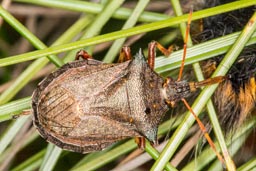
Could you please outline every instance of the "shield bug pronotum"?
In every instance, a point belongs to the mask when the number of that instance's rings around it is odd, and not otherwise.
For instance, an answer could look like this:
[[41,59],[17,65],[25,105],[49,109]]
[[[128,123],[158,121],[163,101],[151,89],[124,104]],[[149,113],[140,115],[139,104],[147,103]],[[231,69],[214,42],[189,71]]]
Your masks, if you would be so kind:
[[[64,149],[82,153],[86,153],[101,150],[114,143],[120,140],[132,137],[137,137],[138,142],[143,148],[145,138],[153,144],[157,144],[157,133],[158,127],[166,111],[177,102],[182,100],[190,111],[193,112],[184,98],[188,96],[199,87],[223,81],[226,77],[222,76],[208,79],[200,82],[189,82],[181,80],[186,48],[186,42],[185,40],[183,60],[178,79],[175,81],[171,77],[163,78],[154,71],[155,51],[156,47],[165,54],[170,53],[170,50],[164,48],[157,42],[154,41],[149,44],[148,59],[147,63],[141,49],[132,59],[129,47],[124,47],[120,53],[120,57],[125,62],[114,64],[107,64],[93,59],[84,51],[77,52],[77,60],[82,56],[83,60],[78,60],[66,64],[48,76],[39,84],[32,97],[32,105],[34,116],[34,124],[42,136],[48,141]],[[195,116],[197,121],[204,132],[205,136],[210,143],[213,144],[200,120]],[[215,149],[215,152],[220,160],[223,161],[221,156]],[[191,11],[188,26],[190,25],[192,13]],[[188,27],[186,35],[188,35],[189,27]]]

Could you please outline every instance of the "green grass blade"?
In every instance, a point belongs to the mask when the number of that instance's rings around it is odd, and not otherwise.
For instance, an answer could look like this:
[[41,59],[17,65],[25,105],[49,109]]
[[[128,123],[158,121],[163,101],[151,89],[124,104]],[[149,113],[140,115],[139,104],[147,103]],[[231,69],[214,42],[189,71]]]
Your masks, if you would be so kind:
[[83,170],[84,171],[88,171],[95,170],[99,168],[105,164],[110,162],[117,158],[117,157],[121,155],[129,152],[137,147],[137,146],[134,141],[135,140],[130,140],[120,145],[114,149],[109,151],[105,153],[100,156],[99,156],[93,160],[71,170],[74,171],[79,171]]
[[16,120],[12,121],[12,124],[10,124],[7,130],[2,135],[0,139],[0,154],[3,153],[3,152],[11,142],[16,135],[20,129],[30,117],[29,116],[25,116],[23,117],[22,117]]
[[[208,42],[201,43],[187,49],[186,63],[184,64],[187,65],[192,64],[196,62],[208,59],[212,57],[226,53],[234,43],[239,35],[241,34],[241,32],[237,32],[229,35],[223,36],[222,37],[207,41]],[[180,50],[174,52],[167,58],[163,56],[158,57],[156,60],[156,66],[155,71],[159,73],[161,73],[175,69],[180,67],[181,58],[183,51],[184,50]],[[248,43],[246,43],[247,46],[256,43],[256,33],[255,31]]]
[[61,154],[62,151],[63,150],[58,147],[52,144],[49,144],[47,150],[46,155],[45,155],[41,166],[39,170],[40,171],[48,171],[53,170],[53,169],[57,162]]
[[[145,150],[153,159],[157,160],[159,156],[159,152],[154,148],[153,148],[149,142],[147,140],[146,142]],[[176,168],[169,163],[167,163],[165,167],[165,170],[170,171],[178,171]]]

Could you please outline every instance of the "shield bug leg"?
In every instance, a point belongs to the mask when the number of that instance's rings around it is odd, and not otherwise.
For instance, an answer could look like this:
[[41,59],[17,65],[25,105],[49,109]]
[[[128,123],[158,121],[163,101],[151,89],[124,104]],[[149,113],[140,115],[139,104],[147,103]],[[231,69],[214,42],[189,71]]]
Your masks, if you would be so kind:
[[154,69],[155,62],[156,52],[156,48],[163,54],[166,56],[166,57],[170,55],[173,50],[173,45],[169,46],[168,49],[167,49],[160,44],[160,43],[156,41],[153,41],[149,43],[148,48],[148,63],[151,69]]
[[145,149],[146,141],[144,137],[135,137],[135,142],[140,149],[144,150]]
[[148,64],[152,70],[153,69],[154,69],[155,62],[156,50],[155,52],[156,43],[158,42],[154,41],[151,41],[153,42],[149,43],[148,48]]
[[149,43],[148,48],[148,63],[151,68],[154,69],[155,60],[156,54],[156,48],[160,51],[162,51],[160,52],[166,56],[169,56],[173,50],[173,46],[172,45],[167,49],[160,44],[160,43],[156,41],[151,41],[153,42]]
[[76,53],[75,60],[79,60],[81,58],[85,60],[89,59],[90,57],[92,60],[92,56],[88,54],[85,50],[80,50]]
[[13,114],[12,117],[14,119],[16,119],[20,117],[20,116],[31,115],[29,114],[33,113],[31,109],[26,109],[28,110],[23,110],[21,113],[17,114]]
[[130,47],[126,46],[122,47],[122,48],[119,55],[118,63],[125,62],[123,61],[131,60],[132,59]]
[[190,106],[184,98],[181,99],[185,105],[195,118],[195,119],[197,122],[201,130],[204,135],[204,136],[207,140],[209,144],[215,153],[218,158],[222,163],[223,164],[225,165],[225,162],[222,156],[217,150],[215,145],[210,137],[208,132],[207,131],[206,127],[204,125],[194,112]]
[[187,26],[185,34],[183,49],[183,54],[182,58],[181,65],[178,78],[177,81],[180,81],[181,79],[184,67],[185,61],[187,50],[187,44],[189,36],[190,28],[192,17],[192,9],[190,9],[189,16],[187,24]]

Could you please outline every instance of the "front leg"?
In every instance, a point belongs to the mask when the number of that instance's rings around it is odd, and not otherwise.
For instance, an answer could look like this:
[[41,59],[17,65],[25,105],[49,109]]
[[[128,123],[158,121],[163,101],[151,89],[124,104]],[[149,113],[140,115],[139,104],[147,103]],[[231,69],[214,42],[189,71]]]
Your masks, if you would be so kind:
[[86,52],[88,51],[82,50],[81,50],[77,52],[75,58],[75,60],[79,60],[81,58],[85,60],[90,59],[88,58],[92,59],[93,57]]

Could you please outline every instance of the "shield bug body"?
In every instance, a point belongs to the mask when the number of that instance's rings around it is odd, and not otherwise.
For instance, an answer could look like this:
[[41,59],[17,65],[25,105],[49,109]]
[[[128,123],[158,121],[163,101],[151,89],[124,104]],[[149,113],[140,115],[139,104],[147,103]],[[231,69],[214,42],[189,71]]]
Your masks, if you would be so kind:
[[[144,137],[154,144],[157,142],[157,129],[165,113],[168,109],[168,104],[172,105],[176,102],[187,96],[194,90],[199,87],[204,85],[204,82],[198,82],[176,81],[170,78],[165,79],[158,75],[146,61],[141,49],[134,58],[125,62],[116,64],[106,64],[93,59],[86,59],[82,61],[76,61],[66,64],[56,71],[52,73],[41,82],[33,93],[32,102],[32,106],[34,113],[34,123],[40,133],[44,138],[62,148],[77,152],[86,153],[101,150],[117,141],[131,137]],[[150,46],[153,50],[156,45],[154,41]],[[217,78],[219,82],[222,78]]]
[[126,138],[143,136],[155,144],[157,135],[157,128],[164,114],[168,108],[165,102],[165,94],[162,87],[164,80],[150,68],[145,60],[141,51],[136,54],[134,59],[122,63],[114,64],[106,64],[96,60],[91,59],[80,61],[75,61],[67,64],[51,74],[40,83],[33,95],[32,105],[34,113],[34,123],[43,137],[49,141],[65,149],[83,153],[100,150],[117,141]]

